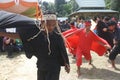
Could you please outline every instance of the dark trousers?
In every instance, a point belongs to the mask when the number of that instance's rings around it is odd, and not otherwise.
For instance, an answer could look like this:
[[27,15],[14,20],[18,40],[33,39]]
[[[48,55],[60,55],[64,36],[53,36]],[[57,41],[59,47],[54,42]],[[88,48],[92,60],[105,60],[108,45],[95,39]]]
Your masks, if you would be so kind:
[[5,48],[6,52],[7,50],[8,56],[12,56],[12,55],[14,51],[14,45],[7,45]]
[[0,37],[0,51],[3,52],[4,51],[3,48],[3,39],[4,38]]
[[45,71],[39,70],[37,72],[37,80],[59,80],[60,69],[56,70],[52,69],[54,70]]
[[115,60],[116,56],[120,53],[120,46],[116,45],[116,47],[115,45],[110,53],[109,58],[111,60]]

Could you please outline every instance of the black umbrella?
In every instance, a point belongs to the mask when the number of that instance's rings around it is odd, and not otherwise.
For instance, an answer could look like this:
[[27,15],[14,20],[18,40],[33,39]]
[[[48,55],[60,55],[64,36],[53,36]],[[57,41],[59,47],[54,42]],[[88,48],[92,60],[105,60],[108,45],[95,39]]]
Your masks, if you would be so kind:
[[19,14],[7,12],[5,11],[0,11],[0,29],[9,28],[23,28],[36,27],[35,20],[33,19]]

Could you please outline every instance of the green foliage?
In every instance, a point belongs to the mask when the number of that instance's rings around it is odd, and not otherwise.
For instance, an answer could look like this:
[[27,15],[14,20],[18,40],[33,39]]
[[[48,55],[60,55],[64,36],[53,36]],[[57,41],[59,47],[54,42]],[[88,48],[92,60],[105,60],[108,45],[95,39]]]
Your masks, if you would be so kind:
[[72,10],[72,8],[71,4],[67,3],[68,4],[64,4],[63,6],[66,13],[66,15],[70,14]]
[[69,3],[70,5],[71,3],[72,8],[72,12],[73,12],[79,9],[79,7],[75,0],[70,0]]
[[48,10],[49,8],[49,3],[45,1],[41,4],[44,6],[45,10]]
[[72,9],[72,8],[71,4],[67,3],[62,5],[61,5],[58,7],[62,10],[60,11],[59,11],[58,15],[59,17],[63,17],[67,16],[71,13]]
[[63,17],[67,16],[78,9],[78,6],[75,0],[70,0],[69,2],[65,2],[65,0],[55,0],[55,6],[58,18],[59,17]]
[[111,8],[111,1],[113,0],[105,0],[106,8],[109,9]]
[[55,12],[55,4],[53,3],[43,2],[42,5],[42,9],[43,13],[46,11],[50,10],[54,12]]
[[64,16],[65,12],[64,8],[64,4],[66,4],[65,1],[66,0],[55,0],[55,9],[57,13],[57,16],[61,17]]
[[120,12],[120,0],[105,0],[106,4],[106,8],[118,11]]
[[115,10],[120,11],[120,0],[112,0],[111,3],[112,3],[111,8],[111,9]]

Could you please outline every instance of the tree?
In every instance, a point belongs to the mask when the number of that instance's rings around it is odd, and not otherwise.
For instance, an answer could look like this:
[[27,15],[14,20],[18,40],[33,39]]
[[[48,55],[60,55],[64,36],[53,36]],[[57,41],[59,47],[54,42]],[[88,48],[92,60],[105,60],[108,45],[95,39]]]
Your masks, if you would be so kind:
[[62,17],[64,14],[64,4],[66,3],[65,0],[55,0],[55,9],[57,13],[57,16]]
[[43,13],[50,10],[51,11],[55,12],[55,4],[53,3],[49,3],[45,1],[42,3],[42,9]]
[[106,8],[109,9],[111,8],[111,1],[113,0],[105,0]]
[[77,3],[76,4],[76,0],[70,0],[69,3],[71,4],[72,8],[72,12],[73,12],[79,9],[79,7]]
[[55,4],[53,3],[49,3],[49,7],[51,11],[55,12]]
[[106,6],[106,8],[118,11],[120,11],[120,3],[119,5],[120,1],[120,0],[105,0]]
[[120,11],[120,0],[112,0],[111,3],[111,9],[118,11]]
[[71,4],[67,3],[68,4],[64,4],[63,6],[65,14],[63,15],[68,16],[70,13],[71,15],[72,9],[72,8]]
[[66,0],[55,0],[55,4],[57,15],[58,17],[69,16],[67,15],[72,14],[70,13],[76,11],[79,7],[75,0],[71,0],[67,2],[64,1]]
[[48,11],[49,5],[49,3],[45,1],[42,3],[46,11],[47,9]]

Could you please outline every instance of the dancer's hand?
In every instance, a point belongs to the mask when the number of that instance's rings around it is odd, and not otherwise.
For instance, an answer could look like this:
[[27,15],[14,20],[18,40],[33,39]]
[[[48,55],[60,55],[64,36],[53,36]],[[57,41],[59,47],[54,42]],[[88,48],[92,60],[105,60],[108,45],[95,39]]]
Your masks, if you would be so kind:
[[106,49],[110,49],[112,48],[108,45],[104,45],[104,46]]
[[70,71],[70,66],[67,64],[65,64],[65,70],[68,74]]

